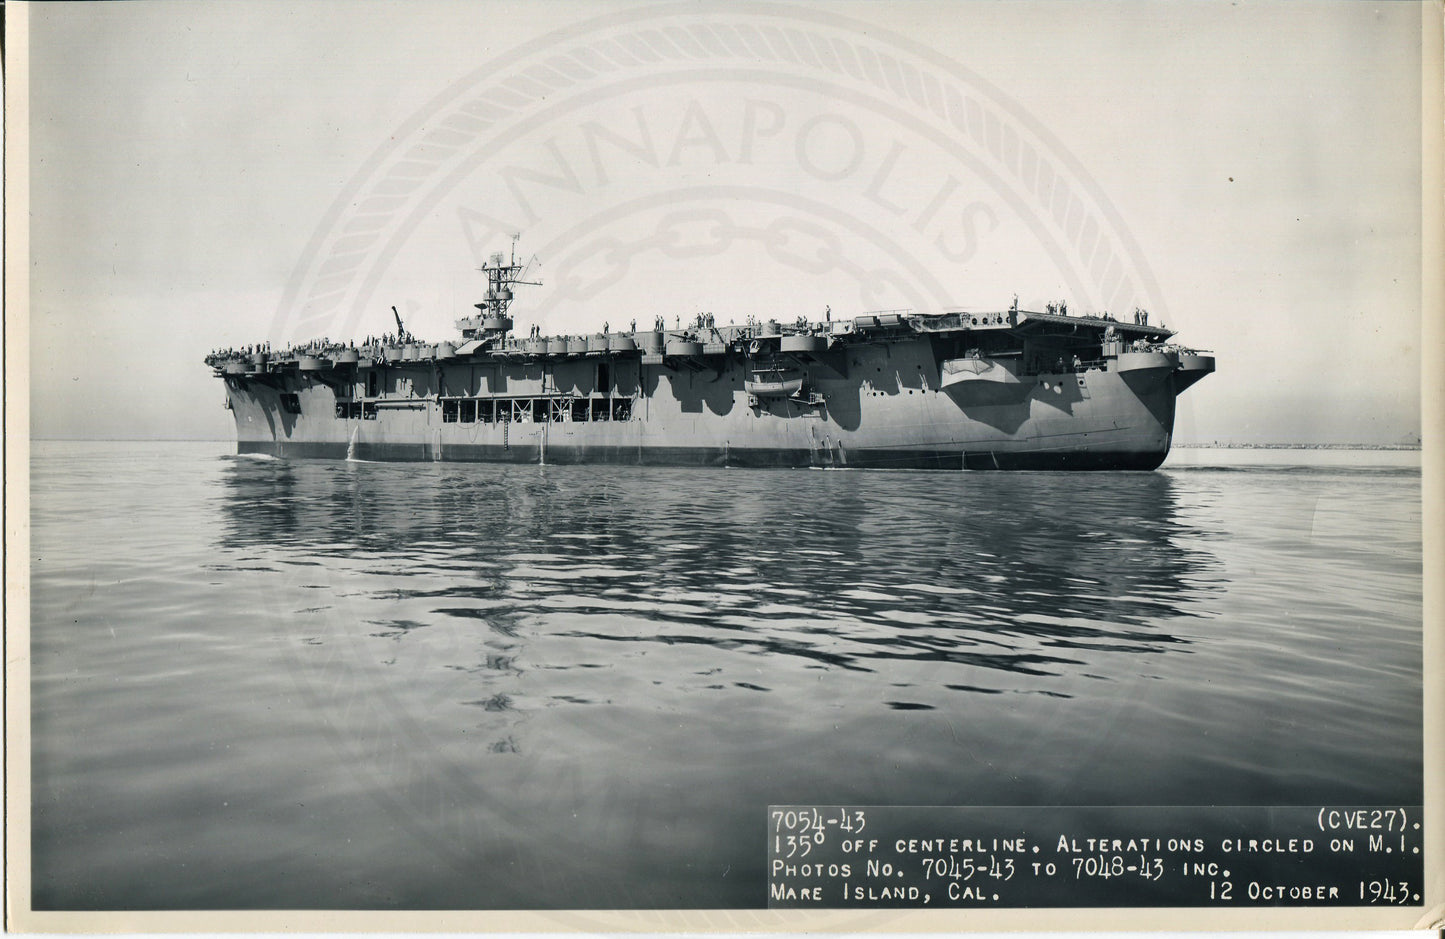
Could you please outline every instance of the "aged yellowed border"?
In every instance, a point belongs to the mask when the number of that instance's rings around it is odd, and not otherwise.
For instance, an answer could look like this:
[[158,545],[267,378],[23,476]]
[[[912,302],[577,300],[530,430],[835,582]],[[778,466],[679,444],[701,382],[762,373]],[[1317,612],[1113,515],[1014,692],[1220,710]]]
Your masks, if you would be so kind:
[[5,670],[5,750],[6,926],[12,930],[24,922],[29,910],[30,880],[29,589],[29,266],[29,8],[22,4],[5,9],[4,80],[4,247],[4,398]]
[[1418,928],[1445,929],[1445,827],[1440,816],[1445,804],[1445,682],[1445,448],[1445,335],[1445,31],[1445,7],[1432,0],[1421,7],[1422,63],[1422,224],[1421,267],[1422,357],[1421,398],[1422,430],[1423,607],[1424,619],[1422,666],[1424,672],[1423,721],[1424,790],[1427,825],[1425,832],[1426,910]]
[[[29,567],[28,221],[29,217],[28,4],[11,2],[5,9],[5,340],[4,347],[5,479],[6,927],[12,931],[79,933],[250,932],[528,932],[743,933],[855,931],[859,911],[504,911],[404,912],[374,911],[38,912],[30,910]],[[1440,820],[1445,773],[1445,696],[1440,683],[1445,674],[1445,413],[1445,135],[1445,15],[1439,0],[1421,2],[1423,191],[1422,220],[1422,389],[1424,560],[1424,748],[1426,813],[1425,914],[1396,909],[1223,909],[904,911],[880,911],[868,918],[869,930],[884,933],[978,931],[1439,929],[1445,926],[1445,827]]]

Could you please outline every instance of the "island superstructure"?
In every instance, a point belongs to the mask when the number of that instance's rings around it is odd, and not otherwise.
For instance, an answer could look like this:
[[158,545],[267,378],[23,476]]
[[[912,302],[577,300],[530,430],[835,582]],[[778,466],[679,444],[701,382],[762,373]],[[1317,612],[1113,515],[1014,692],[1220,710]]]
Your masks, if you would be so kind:
[[510,309],[523,267],[498,253],[484,267],[489,287],[475,314],[459,319],[459,339],[429,343],[411,337],[397,317],[397,333],[357,343],[318,341],[277,351],[264,346],[214,352],[205,359],[222,380],[237,429],[238,451],[286,457],[410,461],[655,464],[755,467],[856,467],[954,469],[1156,469],[1170,449],[1177,395],[1214,369],[1213,355],[1175,345],[1172,332],[1136,309],[1126,323],[1107,315],[1071,315],[1062,303],[1036,313],[1011,307],[998,312],[871,312],[845,317],[770,319],[720,327],[708,313],[668,326],[660,316],[641,328],[562,336],[514,335]]

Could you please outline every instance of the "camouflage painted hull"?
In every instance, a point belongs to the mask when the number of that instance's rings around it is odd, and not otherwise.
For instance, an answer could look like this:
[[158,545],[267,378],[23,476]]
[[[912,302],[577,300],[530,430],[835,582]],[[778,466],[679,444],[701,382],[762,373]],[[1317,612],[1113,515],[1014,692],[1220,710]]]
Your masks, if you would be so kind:
[[[263,363],[216,359],[237,427],[239,451],[291,458],[770,467],[1093,470],[1150,470],[1160,465],[1170,450],[1177,394],[1214,368],[1212,356],[1147,342],[1126,345],[1106,321],[1082,319],[1065,335],[1054,317],[1035,316],[1033,330],[1020,313],[975,327],[976,320],[916,321],[799,338],[716,335],[714,343],[644,333],[621,341],[511,342],[478,349],[425,346],[406,354],[390,348],[292,357]],[[1168,337],[1155,328],[1145,340]]]

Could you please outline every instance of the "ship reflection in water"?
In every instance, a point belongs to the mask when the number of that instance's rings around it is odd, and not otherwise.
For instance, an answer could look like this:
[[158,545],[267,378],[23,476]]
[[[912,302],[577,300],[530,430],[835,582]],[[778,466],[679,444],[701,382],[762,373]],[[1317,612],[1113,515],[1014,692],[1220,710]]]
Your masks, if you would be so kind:
[[[420,471],[383,464],[326,464],[236,459],[229,474],[227,547],[262,549],[280,564],[325,564],[337,579],[381,575],[383,589],[348,593],[321,610],[277,610],[277,615],[342,614],[389,628],[393,639],[419,625],[482,625],[495,637],[574,638],[601,652],[617,642],[647,648],[699,643],[740,657],[764,653],[808,660],[797,664],[876,672],[908,663],[955,665],[986,672],[930,671],[931,678],[972,676],[981,692],[1016,690],[1009,672],[1058,679],[1057,695],[1100,653],[1162,652],[1184,642],[1165,628],[1170,617],[1204,615],[1219,572],[1207,554],[1185,547],[1198,533],[1179,529],[1172,479],[1160,473],[1077,479],[1051,473],[1001,481],[951,474],[775,473],[549,468],[428,467]],[[755,669],[748,657],[725,663]],[[914,675],[925,695],[933,681]]]
[[266,614],[296,639],[295,677],[309,708],[333,720],[333,745],[381,790],[398,767],[426,805],[447,806],[443,827],[400,795],[387,811],[465,866],[507,848],[569,867],[579,835],[602,858],[629,849],[662,861],[712,885],[663,898],[623,878],[590,902],[698,905],[757,901],[760,854],[716,850],[731,838],[753,846],[764,807],[785,797],[844,802],[970,802],[1128,798],[1153,801],[1160,795],[1137,784],[1166,768],[1152,755],[1122,780],[1098,765],[1129,754],[1141,699],[1164,674],[1185,670],[1190,643],[1177,624],[1210,614],[1221,572],[1177,510],[1174,480],[1163,474],[977,476],[958,474],[415,466],[236,459],[225,476],[226,551],[238,565],[265,564],[278,585]]
[[[1419,476],[1265,473],[974,474],[344,463],[221,457],[205,467],[194,514],[202,608],[156,613],[156,635],[119,659],[86,645],[37,646],[37,753],[37,815],[37,904],[134,907],[717,908],[765,905],[764,824],[768,804],[1162,804],[1407,803],[1418,782],[1418,529],[1407,508]],[[114,682],[87,732],[46,734],[89,674],[153,660],[141,717],[169,727],[125,748],[104,729],[130,706]],[[103,773],[122,807],[50,815]],[[74,596],[38,585],[37,614],[69,623]],[[147,806],[166,818],[143,865],[132,855]],[[1363,507],[1375,511],[1376,537],[1363,546],[1341,522]]]

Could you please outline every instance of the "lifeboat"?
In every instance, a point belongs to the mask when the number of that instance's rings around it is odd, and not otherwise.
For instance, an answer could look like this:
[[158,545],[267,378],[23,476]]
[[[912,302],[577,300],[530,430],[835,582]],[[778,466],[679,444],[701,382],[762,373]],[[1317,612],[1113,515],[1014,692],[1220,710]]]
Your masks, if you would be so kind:
[[787,397],[799,393],[802,389],[804,382],[801,372],[788,370],[767,369],[752,372],[744,379],[744,387],[746,392],[756,397]]

